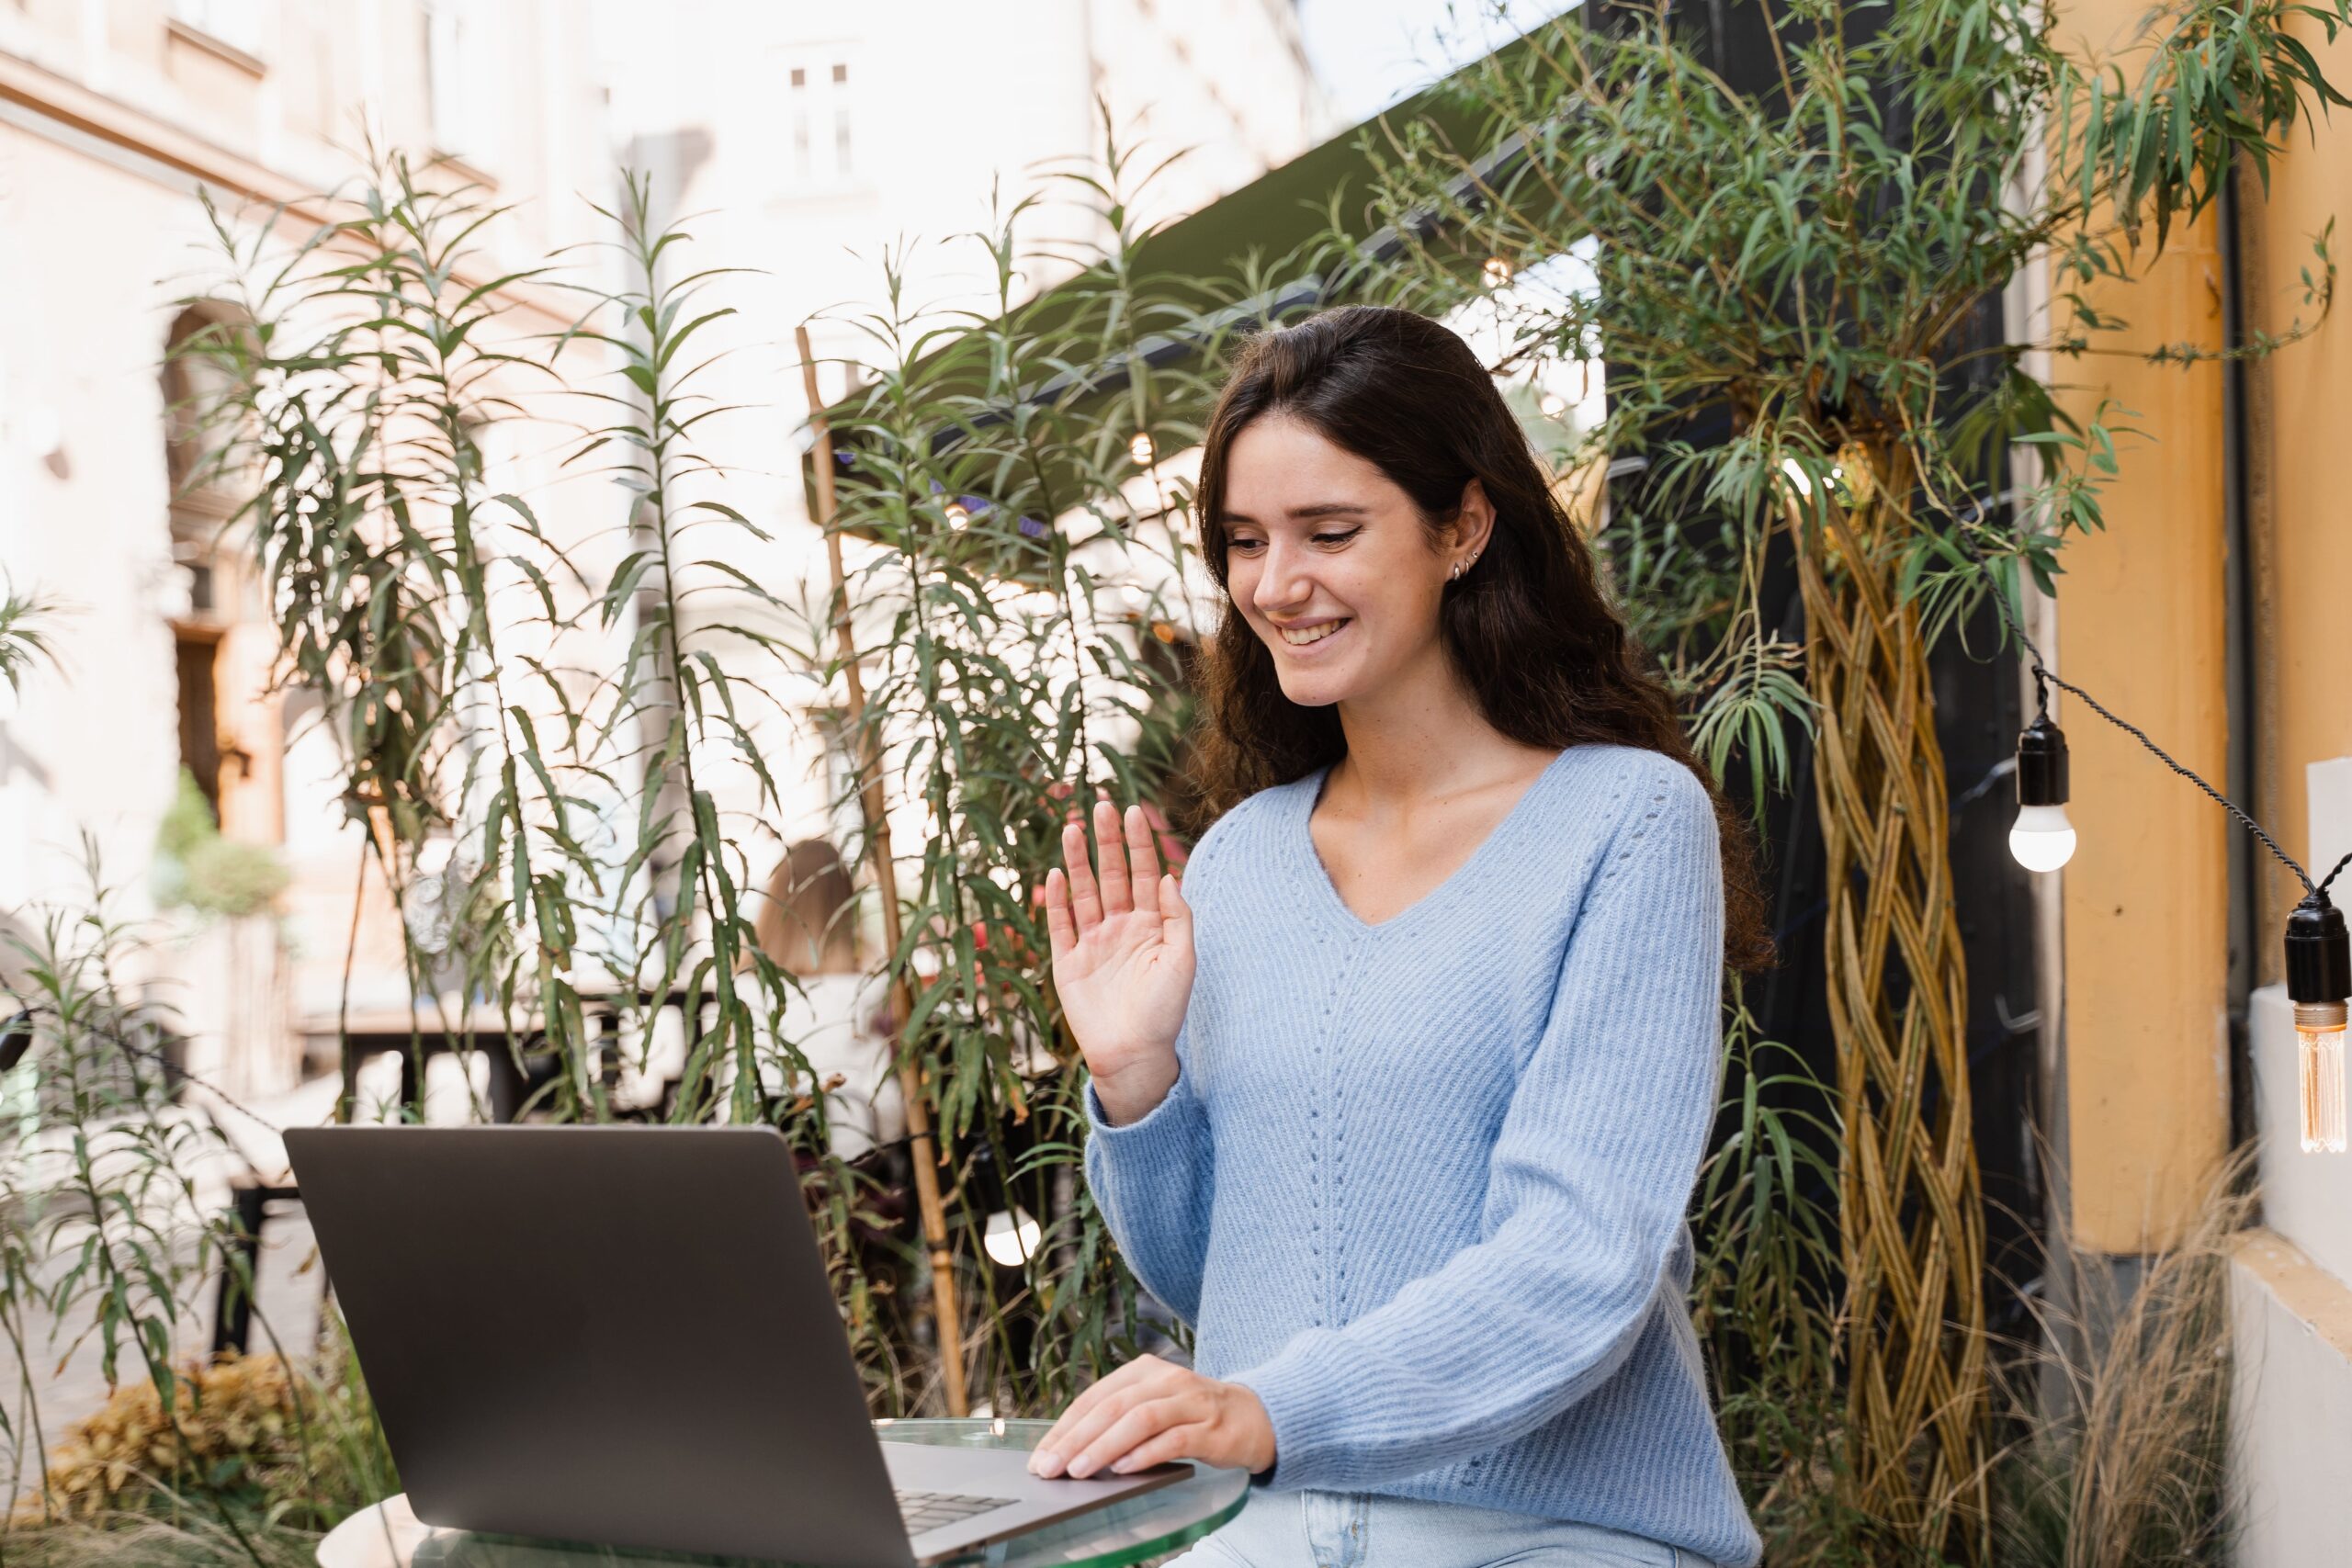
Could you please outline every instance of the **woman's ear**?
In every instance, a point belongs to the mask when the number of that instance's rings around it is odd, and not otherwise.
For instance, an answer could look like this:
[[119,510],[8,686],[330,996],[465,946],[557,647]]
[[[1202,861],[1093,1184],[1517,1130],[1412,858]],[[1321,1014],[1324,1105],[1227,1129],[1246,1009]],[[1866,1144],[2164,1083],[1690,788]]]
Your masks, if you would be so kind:
[[1491,536],[1495,515],[1493,507],[1477,478],[1474,477],[1465,482],[1457,516],[1454,545],[1459,558],[1466,562],[1483,552]]

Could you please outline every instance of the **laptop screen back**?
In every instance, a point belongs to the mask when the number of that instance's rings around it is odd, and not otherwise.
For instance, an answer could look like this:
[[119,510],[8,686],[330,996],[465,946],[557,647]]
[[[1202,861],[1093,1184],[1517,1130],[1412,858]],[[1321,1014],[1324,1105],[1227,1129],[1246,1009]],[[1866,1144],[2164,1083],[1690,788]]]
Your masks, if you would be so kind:
[[828,1563],[910,1562],[911,1557],[785,1139],[770,1128],[435,1127],[303,1128],[288,1134],[288,1156],[413,1509],[425,1523],[494,1533]]

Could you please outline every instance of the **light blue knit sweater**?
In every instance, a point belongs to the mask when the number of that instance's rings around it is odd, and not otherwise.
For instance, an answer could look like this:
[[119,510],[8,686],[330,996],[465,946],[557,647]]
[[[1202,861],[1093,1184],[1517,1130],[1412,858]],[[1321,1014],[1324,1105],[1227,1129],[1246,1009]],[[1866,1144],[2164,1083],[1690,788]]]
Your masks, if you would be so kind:
[[1642,748],[1589,742],[1562,751],[1458,872],[1401,914],[1368,926],[1342,902],[1314,850],[1307,821],[1328,769],[1250,796],[1211,827],[1185,866],[1183,891],[1196,916],[1197,975],[1177,1044],[1181,1077],[1164,1101],[1129,1125],[1111,1126],[1090,1088],[1089,1183],[1130,1264],[1151,1292],[1195,1326],[1198,1370],[1256,1391],[1272,1418],[1278,1456],[1268,1484],[1450,1500],[1634,1531],[1737,1568],[1761,1556],[1718,1437],[1686,1297],[1693,1263],[1686,1211],[1718,1093],[1723,906],[1716,826],[1704,787],[1673,759]]

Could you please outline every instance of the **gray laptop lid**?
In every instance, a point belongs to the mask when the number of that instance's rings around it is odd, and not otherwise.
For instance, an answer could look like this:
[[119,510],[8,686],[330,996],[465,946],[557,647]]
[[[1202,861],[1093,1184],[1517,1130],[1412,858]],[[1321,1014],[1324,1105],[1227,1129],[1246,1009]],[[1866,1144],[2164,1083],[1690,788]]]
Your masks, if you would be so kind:
[[788,1144],[771,1128],[431,1127],[301,1128],[287,1134],[288,1153],[413,1509],[424,1522],[479,1531],[832,1565],[910,1564],[911,1553],[809,1224]]

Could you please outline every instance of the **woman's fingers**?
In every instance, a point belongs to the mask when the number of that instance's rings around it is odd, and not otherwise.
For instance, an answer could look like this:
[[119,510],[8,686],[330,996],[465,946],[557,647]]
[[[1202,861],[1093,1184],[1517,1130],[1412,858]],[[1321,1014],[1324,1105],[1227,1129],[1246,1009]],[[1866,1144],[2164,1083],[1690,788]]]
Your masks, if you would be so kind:
[[1193,934],[1193,913],[1181,890],[1181,879],[1172,874],[1162,874],[1158,894],[1158,904],[1163,921],[1161,931],[1162,940],[1180,953],[1190,951]]
[[1092,811],[1100,856],[1100,878],[1102,907],[1106,914],[1125,913],[1134,907],[1117,809],[1107,800],[1098,800]]
[[1092,1441],[1071,1457],[1067,1471],[1073,1478],[1083,1478],[1106,1468],[1168,1429],[1199,1424],[1209,1413],[1208,1404],[1195,1390],[1188,1389],[1171,1393],[1144,1396],[1125,1408]]
[[1152,827],[1140,804],[1128,807],[1124,820],[1133,906],[1139,911],[1159,912],[1158,888],[1160,881],[1160,866]]
[[1045,904],[1052,958],[1058,962],[1077,945],[1078,934],[1069,904],[1068,882],[1059,867],[1048,871],[1045,890]]
[[1080,822],[1065,823],[1062,838],[1063,857],[1069,884],[1076,934],[1081,936],[1100,922],[1104,912],[1090,860],[1084,828]]
[[1032,1472],[1049,1477],[1061,1475],[1071,1457],[1080,1451],[1124,1410],[1130,1391],[1151,1380],[1170,1365],[1148,1354],[1122,1366],[1089,1386],[1072,1403],[1041,1441],[1031,1462]]
[[1127,1473],[1182,1458],[1201,1457],[1201,1446],[1209,1430],[1207,1424],[1195,1422],[1165,1427],[1155,1436],[1133,1448],[1123,1457],[1114,1461],[1109,1469],[1115,1472]]

